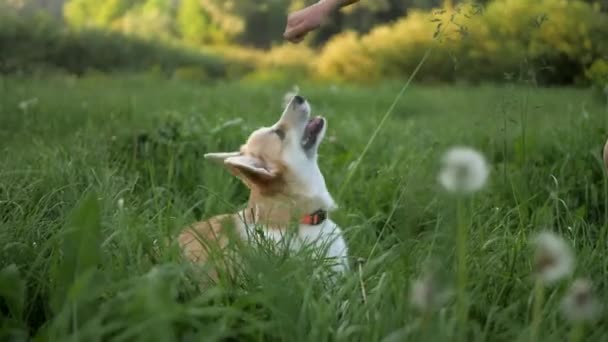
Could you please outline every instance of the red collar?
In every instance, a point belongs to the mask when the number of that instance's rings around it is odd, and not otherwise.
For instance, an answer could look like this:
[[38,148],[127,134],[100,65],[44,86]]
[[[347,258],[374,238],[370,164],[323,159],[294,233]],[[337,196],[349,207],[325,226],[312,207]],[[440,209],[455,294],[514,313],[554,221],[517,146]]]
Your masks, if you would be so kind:
[[[327,213],[325,210],[319,209],[311,214],[305,215],[301,217],[300,222],[301,224],[312,225],[318,225],[324,222],[327,218]],[[255,223],[255,212],[254,208],[249,208],[252,219],[251,223]],[[245,223],[247,220],[245,217],[243,219]]]
[[301,218],[300,222],[301,224],[312,225],[318,225],[324,222],[327,218],[327,212],[323,210],[320,209],[311,214],[305,215]]

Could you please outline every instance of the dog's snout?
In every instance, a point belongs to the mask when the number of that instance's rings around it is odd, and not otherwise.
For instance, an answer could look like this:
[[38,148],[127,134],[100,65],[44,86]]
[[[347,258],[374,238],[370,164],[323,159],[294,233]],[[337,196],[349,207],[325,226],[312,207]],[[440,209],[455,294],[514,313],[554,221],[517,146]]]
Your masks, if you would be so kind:
[[281,121],[286,123],[290,122],[293,124],[303,122],[308,119],[310,115],[311,109],[309,104],[307,100],[303,97],[299,95],[294,95],[291,99],[288,106],[285,109],[281,118]]
[[299,95],[295,95],[297,96],[294,96],[293,100],[295,104],[299,105],[303,104],[306,100],[301,96]]

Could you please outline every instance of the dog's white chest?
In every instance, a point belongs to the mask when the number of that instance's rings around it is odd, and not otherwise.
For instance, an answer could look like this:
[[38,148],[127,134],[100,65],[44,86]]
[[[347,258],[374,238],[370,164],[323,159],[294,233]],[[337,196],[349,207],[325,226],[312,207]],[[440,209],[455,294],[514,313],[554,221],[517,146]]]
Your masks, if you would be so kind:
[[343,272],[347,270],[348,266],[348,252],[346,244],[343,238],[341,229],[332,221],[328,219],[321,224],[317,225],[307,225],[301,224],[299,228],[299,236],[301,245],[305,245],[307,243],[312,243],[321,250],[325,251],[325,256],[332,265],[332,269],[339,272]]
[[[279,244],[289,241],[289,247],[293,250],[297,250],[305,246],[312,246],[315,250],[324,252],[323,257],[327,259],[328,264],[331,264],[332,269],[337,272],[345,272],[348,268],[348,250],[340,228],[332,220],[328,219],[318,225],[312,225],[300,224],[297,235],[290,238],[285,231],[274,229],[264,229],[264,237]],[[243,237],[252,236],[249,230],[253,227],[243,227]]]

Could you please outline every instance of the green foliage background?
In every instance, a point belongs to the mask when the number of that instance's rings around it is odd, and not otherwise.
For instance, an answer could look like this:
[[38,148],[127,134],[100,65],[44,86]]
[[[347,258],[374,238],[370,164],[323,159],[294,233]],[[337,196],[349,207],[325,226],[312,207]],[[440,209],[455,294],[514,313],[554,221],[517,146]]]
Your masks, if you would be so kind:
[[[284,44],[281,37],[287,13],[313,2],[308,0],[281,1],[159,0],[0,0],[0,340],[15,341],[156,341],[449,341],[463,335],[470,341],[529,341],[533,295],[531,235],[546,228],[563,236],[577,253],[575,276],[592,279],[600,301],[605,304],[608,274],[608,177],[600,154],[608,132],[608,99],[607,16],[605,2],[574,0],[495,0],[491,1],[365,0],[334,15],[332,21],[298,45]],[[187,223],[235,210],[248,199],[246,189],[225,170],[202,159],[203,153],[235,150],[254,128],[274,122],[280,113],[283,94],[297,85],[312,104],[313,112],[328,117],[329,127],[318,158],[329,188],[341,207],[331,217],[344,228],[353,270],[335,283],[327,279],[325,265],[306,250],[294,254],[263,243],[259,248],[239,250],[242,264],[233,276],[222,276],[216,285],[202,284],[205,270],[182,261],[174,237]],[[479,148],[491,165],[489,185],[468,202],[470,221],[466,258],[470,312],[468,324],[458,322],[455,303],[449,299],[441,308],[421,314],[409,297],[413,281],[435,266],[443,286],[454,287],[456,204],[436,183],[441,154],[456,144]],[[573,278],[546,289],[538,340],[608,341],[608,322],[605,313],[579,330],[564,318],[559,305]],[[402,99],[394,103],[395,95],[422,60],[422,67]],[[382,127],[378,126],[391,105],[395,108]]]
[[[215,286],[201,286],[201,269],[183,263],[172,240],[185,224],[213,215],[235,210],[248,198],[245,188],[225,170],[203,160],[202,153],[237,149],[253,128],[274,122],[281,112],[281,94],[291,85],[254,81],[207,84],[151,77],[101,74],[81,77],[59,76],[40,78],[0,77],[0,137],[2,152],[0,159],[0,336],[5,340],[26,340],[29,336],[44,340],[226,340],[422,340],[443,341],[465,331],[473,341],[528,341],[532,292],[530,234],[547,228],[566,236],[577,252],[576,276],[592,278],[602,300],[606,295],[608,183],[600,155],[608,130],[605,106],[584,89],[536,89],[528,84],[478,87],[411,87],[384,126],[347,186],[342,182],[401,85],[388,83],[373,87],[345,86],[300,83],[301,90],[311,101],[314,112],[327,116],[329,127],[319,160],[329,188],[342,208],[331,217],[344,228],[354,269],[336,286],[324,280],[323,265],[306,251],[296,255],[263,247],[242,251],[245,263],[235,278],[224,278]],[[467,326],[458,325],[451,300],[426,323],[409,301],[411,281],[422,274],[431,261],[439,263],[446,285],[452,284],[454,202],[438,186],[436,178],[441,154],[456,143],[474,146],[482,151],[492,166],[489,186],[473,200],[468,255],[471,316]],[[570,280],[548,289],[540,337],[556,341],[571,332],[558,307]],[[585,331],[585,341],[604,341],[608,335],[605,314]]]
[[[5,70],[31,69],[44,64],[79,73],[89,64],[91,69],[135,69],[142,70],[169,69],[169,76],[180,67],[178,74],[191,78],[238,77],[277,79],[297,75],[311,79],[365,82],[408,77],[428,50],[433,50],[419,74],[419,81],[436,82],[500,82],[512,79],[532,79],[540,85],[596,84],[604,78],[598,66],[608,61],[608,15],[602,2],[577,0],[510,0],[447,2],[417,0],[407,1],[362,1],[334,14],[329,23],[311,34],[304,44],[291,46],[283,42],[282,35],[288,13],[315,2],[271,0],[264,1],[170,0],[53,0],[3,0],[6,11],[0,27],[0,42],[4,47],[0,53],[0,66]],[[225,63],[224,72],[217,72],[216,64],[209,55]],[[170,46],[172,51],[161,56],[160,50],[161,46]],[[194,54],[206,56],[195,62]],[[77,63],[65,61],[77,58]]]

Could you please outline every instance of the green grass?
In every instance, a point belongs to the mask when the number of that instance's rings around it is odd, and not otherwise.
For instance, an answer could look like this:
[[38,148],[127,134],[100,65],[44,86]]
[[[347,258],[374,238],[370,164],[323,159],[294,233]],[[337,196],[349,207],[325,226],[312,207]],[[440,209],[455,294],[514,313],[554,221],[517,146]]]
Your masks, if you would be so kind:
[[[176,247],[163,244],[189,222],[233,210],[246,202],[246,189],[226,171],[201,159],[204,152],[236,150],[254,128],[274,122],[279,115],[282,95],[291,85],[219,83],[208,85],[126,76],[112,78],[99,76],[80,79],[60,77],[46,79],[0,78],[0,339],[79,340],[181,340],[446,341],[466,332],[469,341],[528,341],[530,334],[532,294],[530,235],[545,228],[559,233],[571,242],[578,254],[576,276],[591,277],[602,299],[607,287],[608,184],[599,155],[608,129],[607,108],[588,91],[572,89],[536,89],[525,86],[445,87],[411,87],[397,106],[346,185],[343,181],[398,91],[399,83],[366,88],[300,83],[301,93],[311,101],[314,112],[329,117],[329,131],[320,151],[320,163],[328,185],[341,207],[332,217],[344,228],[354,269],[334,287],[322,279],[322,266],[304,253],[291,256],[266,250],[244,250],[244,265],[233,282],[223,278],[217,286],[200,288],[200,269],[181,261]],[[423,316],[411,306],[408,295],[411,281],[422,274],[430,261],[440,265],[445,285],[454,288],[456,204],[437,184],[438,160],[448,147],[464,143],[483,151],[492,165],[490,184],[471,200],[467,247],[467,291],[470,307],[466,327],[459,324],[455,298],[437,311]],[[565,340],[571,329],[557,310],[570,279],[546,290],[538,340]],[[608,340],[608,321],[604,318],[585,329],[585,341]],[[243,121],[225,125],[238,117]]]

